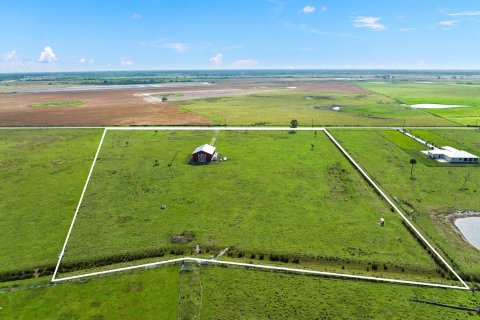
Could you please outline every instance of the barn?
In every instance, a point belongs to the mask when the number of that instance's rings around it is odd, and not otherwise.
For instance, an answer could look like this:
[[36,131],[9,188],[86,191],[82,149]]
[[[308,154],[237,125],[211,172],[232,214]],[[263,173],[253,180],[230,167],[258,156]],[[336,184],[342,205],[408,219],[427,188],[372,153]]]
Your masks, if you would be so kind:
[[216,152],[216,148],[213,146],[208,144],[204,144],[196,148],[192,153],[192,162],[195,163],[208,163],[214,160],[219,156]]

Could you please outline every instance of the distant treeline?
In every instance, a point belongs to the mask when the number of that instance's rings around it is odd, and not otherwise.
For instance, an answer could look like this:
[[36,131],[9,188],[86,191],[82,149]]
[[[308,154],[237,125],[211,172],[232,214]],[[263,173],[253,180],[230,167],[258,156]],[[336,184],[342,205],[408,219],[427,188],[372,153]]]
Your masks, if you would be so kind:
[[113,71],[91,72],[60,72],[38,73],[8,73],[0,74],[0,81],[31,81],[72,82],[82,84],[82,82],[89,84],[102,84],[107,81],[105,84],[137,84],[189,81],[211,79],[246,78],[364,78],[362,77],[370,78],[413,77],[417,78],[422,77],[434,78],[459,76],[470,77],[480,76],[480,70],[367,70],[317,70],[313,69],[291,70],[275,70],[181,70],[159,71]]

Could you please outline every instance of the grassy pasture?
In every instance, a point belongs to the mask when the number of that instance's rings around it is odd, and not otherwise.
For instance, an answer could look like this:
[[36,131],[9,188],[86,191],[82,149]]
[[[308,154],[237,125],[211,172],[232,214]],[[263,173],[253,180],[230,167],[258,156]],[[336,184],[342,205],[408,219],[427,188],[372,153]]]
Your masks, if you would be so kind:
[[[378,181],[389,194],[397,196],[401,201],[402,206],[407,210],[415,209],[415,222],[426,235],[431,238],[436,246],[453,261],[453,266],[461,271],[461,274],[474,276],[478,279],[480,275],[480,255],[478,251],[462,239],[448,220],[447,216],[457,210],[480,210],[480,167],[476,165],[446,165],[438,166],[435,161],[429,159],[420,153],[425,147],[402,134],[392,130],[387,131],[335,130],[333,134],[362,166]],[[480,134],[473,130],[432,130],[431,132],[421,131],[416,131],[438,145],[446,143],[480,154]],[[414,178],[410,177],[410,166],[409,161],[412,157],[419,160],[414,169]],[[465,178],[470,175],[465,185]]]
[[[362,263],[364,272],[368,263],[386,264],[392,270],[401,268],[435,277],[436,267],[431,259],[408,233],[399,219],[369,187],[322,132],[299,132],[292,134],[285,132],[218,132],[216,144],[219,151],[230,158],[227,162],[201,166],[192,166],[187,163],[191,152],[196,146],[210,141],[214,132],[108,131],[63,260],[67,264],[100,260],[109,255],[127,255],[161,248],[180,249],[190,256],[196,243],[214,253],[228,246],[234,246],[236,252],[259,257],[261,253],[287,255],[293,258],[334,261],[336,270],[349,263]],[[194,241],[184,244],[172,244],[172,236],[187,234]],[[385,228],[378,227],[380,216],[388,221]]]
[[0,314],[7,319],[135,319],[142,318],[175,319],[179,308],[182,312],[189,311],[184,304],[179,304],[179,291],[183,294],[200,295],[199,310],[190,314],[199,315],[201,319],[380,319],[467,319],[474,318],[474,313],[412,302],[413,297],[460,306],[476,307],[480,302],[477,295],[457,290],[448,290],[325,278],[210,266],[198,268],[199,281],[191,281],[188,288],[184,288],[186,274],[179,276],[179,267],[171,267],[92,278],[85,282],[76,281],[31,289],[21,281],[15,286],[13,291],[0,294]]
[[480,97],[478,93],[480,89],[480,83],[472,84],[453,82],[440,82],[436,81],[431,83],[425,82],[408,82],[362,82],[358,84],[365,88],[408,104],[419,104],[426,103],[455,105],[480,106]]
[[415,287],[331,279],[263,272],[256,272],[234,269],[209,267],[201,269],[201,277],[203,289],[203,296],[201,312],[202,319],[350,319],[466,319],[475,318],[474,312],[469,312],[416,303],[410,300],[414,297],[442,302],[449,304],[476,307],[480,302],[477,296],[470,293],[452,290],[419,288]]
[[[323,125],[353,125],[376,126],[396,126],[403,125],[405,120],[406,125],[415,126],[424,125],[439,126],[456,125],[451,122],[421,111],[404,106],[392,99],[376,93],[358,94],[347,94],[292,91],[288,92],[275,92],[259,94],[228,97],[202,99],[174,102],[186,111],[198,113],[211,119],[216,125],[288,125],[291,119],[298,119],[300,126]],[[336,111],[331,108],[341,106],[341,111]]]
[[77,106],[82,105],[88,102],[84,100],[70,100],[68,101],[57,101],[53,102],[37,103],[30,105],[33,107],[58,107]]
[[19,270],[31,270],[55,264],[79,198],[101,135],[101,130],[82,129],[78,130],[62,129],[50,129],[48,130],[0,130],[0,210],[0,273]]
[[45,286],[31,289],[19,282],[12,292],[0,293],[0,318],[5,319],[140,319],[177,319],[178,283],[178,266],[125,274],[119,274],[107,277],[89,279],[85,282],[78,281],[58,284],[54,286]]
[[381,83],[375,82],[365,82],[360,85],[373,91],[403,102],[407,104],[420,104],[425,103],[442,104],[463,105],[471,107],[440,109],[424,109],[424,111],[463,125],[476,125],[480,120],[480,96],[478,93],[480,89],[480,83],[472,83],[472,84],[453,82],[437,82],[429,83],[407,82],[385,82]]
[[443,109],[430,109],[429,112],[436,115],[464,125],[471,126],[480,126],[480,105],[476,105],[478,106],[470,107],[453,108]]

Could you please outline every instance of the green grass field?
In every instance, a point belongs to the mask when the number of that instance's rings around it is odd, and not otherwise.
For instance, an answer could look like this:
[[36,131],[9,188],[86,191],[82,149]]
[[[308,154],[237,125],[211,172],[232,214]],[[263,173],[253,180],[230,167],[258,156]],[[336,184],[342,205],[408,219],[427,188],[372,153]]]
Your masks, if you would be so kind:
[[[187,112],[194,112],[210,118],[216,125],[289,125],[291,119],[298,119],[300,126],[323,125],[321,126],[336,125],[391,126],[399,126],[405,124],[411,126],[427,125],[436,126],[453,126],[457,124],[421,111],[404,106],[392,99],[376,93],[358,94],[348,94],[290,91],[228,97],[203,99],[174,102]],[[333,110],[334,107],[340,107],[340,111]]]
[[415,287],[352,281],[264,272],[259,272],[213,267],[200,269],[203,292],[201,319],[427,319],[475,319],[475,313],[416,303],[410,300],[414,297],[460,306],[477,307],[480,302],[477,296],[470,293],[452,290],[419,288]]
[[70,100],[68,101],[60,101],[41,103],[36,103],[31,105],[34,107],[58,107],[77,106],[82,105],[88,102],[84,100]]
[[[94,277],[85,281],[76,281],[29,289],[25,282],[2,289],[0,296],[0,315],[6,319],[152,319],[176,319],[180,310],[181,315],[193,315],[200,319],[406,319],[474,319],[474,312],[458,310],[418,303],[411,301],[415,297],[456,306],[477,307],[480,302],[477,295],[462,291],[356,281],[229,268],[211,266],[196,268],[195,281],[189,271],[179,271],[179,265],[151,270],[132,272],[101,277]],[[198,308],[191,308],[196,301]]]
[[434,82],[430,83],[408,82],[367,82],[359,84],[368,89],[408,104],[420,104],[425,103],[460,105],[471,106],[466,108],[430,109],[423,109],[424,111],[438,116],[463,125],[478,125],[480,122],[480,97],[478,93],[480,89],[480,83],[463,83],[449,81],[447,82]]
[[11,287],[10,292],[4,289],[0,296],[0,318],[5,319],[140,319],[177,319],[179,273],[177,266],[159,269],[125,274],[117,274],[112,276],[65,283],[57,284],[53,286],[44,285],[37,288],[29,288],[21,282],[15,287]]
[[79,130],[59,129],[47,130],[0,130],[0,195],[1,199],[0,204],[0,273],[26,270],[31,271],[36,268],[42,269],[55,264],[87,176],[90,166],[101,136],[101,130],[83,129]]
[[[181,249],[185,255],[191,255],[196,243],[214,253],[228,246],[234,246],[239,257],[275,254],[288,256],[291,261],[298,257],[303,261],[327,261],[338,270],[343,266],[348,273],[350,263],[365,272],[373,264],[380,265],[379,269],[398,270],[403,269],[433,277],[437,268],[432,260],[410,235],[399,219],[369,187],[322,132],[299,132],[292,134],[285,132],[219,132],[215,143],[219,151],[230,158],[226,162],[204,166],[194,166],[187,164],[191,151],[198,145],[210,141],[214,132],[157,132],[153,131],[108,131],[63,260],[67,265],[87,261],[101,260],[110,255],[133,255],[165,248],[167,253],[172,249]],[[171,238],[185,231],[194,232],[194,240],[185,244],[172,244]],[[378,222],[382,216],[387,220],[386,228],[379,227]],[[166,204],[166,211],[160,208]]]
[[[382,186],[389,194],[397,196],[401,201],[402,206],[408,210],[414,209],[415,221],[423,233],[427,235],[441,251],[453,261],[454,268],[459,269],[461,274],[480,278],[480,257],[479,252],[460,237],[446,217],[457,210],[480,210],[480,167],[476,165],[445,165],[439,166],[432,160],[420,153],[425,147],[402,134],[392,130],[386,131],[334,130],[333,134],[351,154]],[[454,146],[461,146],[479,155],[480,133],[473,130],[432,130],[431,132],[423,131],[413,131],[421,136],[425,136],[436,144],[441,145],[448,142]],[[414,169],[414,178],[410,177],[410,166],[409,161],[412,157],[419,160]]]

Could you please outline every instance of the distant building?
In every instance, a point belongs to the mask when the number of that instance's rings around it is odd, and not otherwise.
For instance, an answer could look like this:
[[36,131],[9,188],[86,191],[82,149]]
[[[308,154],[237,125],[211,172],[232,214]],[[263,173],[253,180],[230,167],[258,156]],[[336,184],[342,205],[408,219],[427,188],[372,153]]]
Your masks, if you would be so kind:
[[197,147],[192,153],[192,162],[197,163],[208,163],[212,161],[212,160],[215,161],[218,157],[218,153],[216,153],[216,148],[213,146],[208,144],[204,144],[204,145]]
[[434,159],[440,162],[457,163],[478,163],[478,157],[472,154],[465,151],[456,149],[452,147],[447,146],[440,148],[435,148],[431,150],[423,151],[432,159]]

